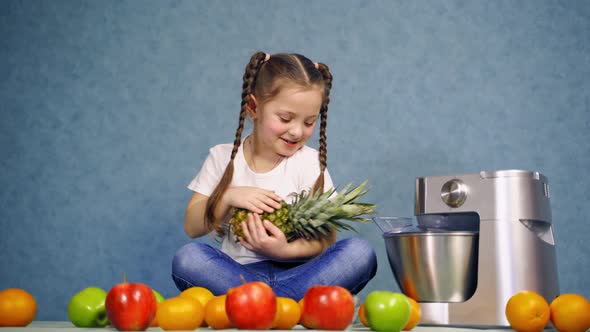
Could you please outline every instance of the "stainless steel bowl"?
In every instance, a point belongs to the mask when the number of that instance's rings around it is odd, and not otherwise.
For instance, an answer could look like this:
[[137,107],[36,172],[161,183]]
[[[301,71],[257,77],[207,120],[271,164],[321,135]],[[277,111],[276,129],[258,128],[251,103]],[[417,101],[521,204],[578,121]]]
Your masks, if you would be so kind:
[[474,231],[422,232],[388,233],[383,234],[390,265],[397,282],[403,292],[418,301],[423,302],[463,302],[469,299],[474,293],[477,286],[478,254],[479,232]]

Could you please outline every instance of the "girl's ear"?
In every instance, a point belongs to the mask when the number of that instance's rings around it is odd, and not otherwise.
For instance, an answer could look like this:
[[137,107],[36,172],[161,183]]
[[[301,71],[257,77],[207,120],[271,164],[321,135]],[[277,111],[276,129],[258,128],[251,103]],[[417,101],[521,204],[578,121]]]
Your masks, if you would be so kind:
[[254,120],[256,116],[257,112],[257,107],[258,103],[254,95],[250,93],[250,97],[247,106],[247,110],[248,114],[252,120]]

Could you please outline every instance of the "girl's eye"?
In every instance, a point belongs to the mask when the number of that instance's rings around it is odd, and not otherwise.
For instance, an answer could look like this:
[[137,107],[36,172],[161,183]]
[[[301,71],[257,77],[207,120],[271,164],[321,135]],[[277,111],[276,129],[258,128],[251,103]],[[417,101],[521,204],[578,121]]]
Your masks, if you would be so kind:
[[280,117],[281,122],[286,123],[288,123],[290,120],[291,119]]
[[314,125],[315,123],[315,121],[310,123],[308,122],[307,122],[304,124],[308,127],[310,127]]

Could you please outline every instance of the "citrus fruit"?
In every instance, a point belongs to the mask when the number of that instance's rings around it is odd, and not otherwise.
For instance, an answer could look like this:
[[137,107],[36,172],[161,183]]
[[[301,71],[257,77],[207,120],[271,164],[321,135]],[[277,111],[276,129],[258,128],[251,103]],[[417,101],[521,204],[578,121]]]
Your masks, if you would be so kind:
[[191,287],[187,289],[186,289],[179,294],[179,297],[190,297],[196,299],[200,302],[202,306],[205,306],[210,299],[214,298],[214,294],[209,290],[205,288],[194,286],[196,287]]
[[[203,287],[194,286],[187,289],[186,289],[179,294],[179,297],[188,297],[193,298],[199,301],[203,307],[203,308],[206,306],[207,302],[213,298],[214,298],[214,294],[209,290]],[[202,326],[205,327],[207,326],[205,321],[204,321]]]
[[[298,304],[300,308],[301,312],[303,310],[304,300],[304,298],[301,298],[298,302]],[[301,321],[301,318],[300,319]]]
[[[159,324],[157,318],[157,311],[158,309],[156,310],[156,314],[153,319],[151,323],[150,322],[150,327],[159,327]],[[157,306],[159,309],[160,304],[159,302],[157,305]]]
[[37,308],[37,304],[33,296],[28,292],[19,288],[9,288],[0,292],[0,326],[18,326],[23,327],[28,325],[34,320]]
[[568,293],[560,295],[553,300],[550,305],[550,318],[552,323],[557,330],[561,332],[583,332],[590,328],[590,301],[581,295]]
[[536,292],[524,290],[514,294],[508,301],[506,305],[505,312],[506,317],[511,326],[512,329],[521,332],[538,332],[543,330],[549,321],[550,315],[550,310],[549,305],[545,299]]
[[205,307],[205,321],[207,325],[214,329],[227,329],[233,326],[232,325],[228,318],[227,313],[225,309],[226,295],[221,295],[215,297],[208,301],[207,305]]
[[204,316],[204,308],[199,302],[192,298],[182,297],[175,297],[166,300],[159,304],[156,316],[160,327],[164,330],[193,330],[197,328],[202,324]]
[[277,309],[274,322],[272,328],[282,330],[288,330],[293,328],[298,323],[301,316],[301,310],[299,304],[294,300],[290,298],[284,297],[277,297]]
[[403,330],[408,331],[413,329],[419,322],[421,318],[421,308],[418,302],[417,302],[413,299],[411,297],[407,297],[408,301],[410,304],[411,308],[410,313],[410,317],[408,321],[404,327]]
[[360,322],[366,327],[369,327],[368,323],[366,319],[366,312],[365,305],[363,302],[359,308],[358,314]]
[[[152,289],[152,291],[154,294],[155,295],[158,306],[159,308],[159,304],[163,302],[165,300],[163,296],[158,292]],[[154,318],[151,323],[150,326],[151,327],[157,327],[159,326],[156,315]]]

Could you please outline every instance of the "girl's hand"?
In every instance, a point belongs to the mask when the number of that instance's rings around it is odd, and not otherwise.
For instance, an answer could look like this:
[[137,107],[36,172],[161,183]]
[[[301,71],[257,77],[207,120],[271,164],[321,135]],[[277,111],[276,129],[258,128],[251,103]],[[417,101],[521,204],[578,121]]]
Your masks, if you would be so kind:
[[246,209],[255,213],[260,214],[267,212],[272,213],[275,209],[279,209],[282,198],[272,191],[254,187],[231,187],[226,192],[224,196],[229,206]]
[[248,213],[247,222],[242,222],[242,229],[244,234],[244,238],[239,238],[240,243],[246,248],[252,251],[274,258],[281,258],[286,252],[288,243],[284,234],[281,230],[269,221],[267,220],[261,221],[259,214]]

